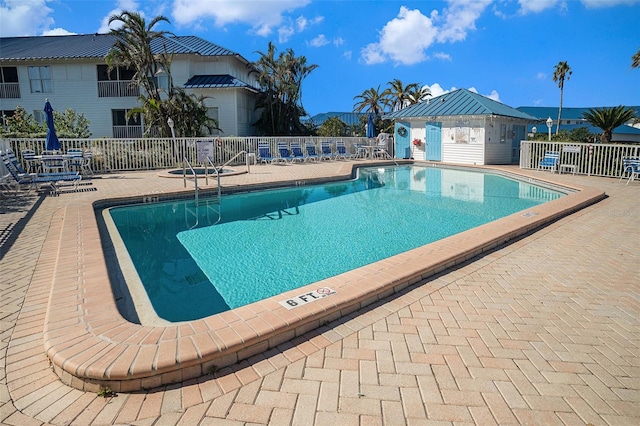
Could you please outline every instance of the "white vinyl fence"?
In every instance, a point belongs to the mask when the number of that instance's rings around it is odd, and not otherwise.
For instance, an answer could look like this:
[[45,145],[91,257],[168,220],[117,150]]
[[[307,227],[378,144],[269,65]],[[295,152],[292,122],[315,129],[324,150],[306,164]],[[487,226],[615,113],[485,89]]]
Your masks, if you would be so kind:
[[[592,144],[568,142],[521,141],[520,161],[519,166],[524,169],[537,169],[540,161],[544,157],[545,153],[551,151],[560,153],[559,165],[575,166],[575,173],[593,176],[620,177],[623,171],[622,157],[640,157],[640,145],[634,144]],[[565,169],[573,171],[573,166]]]
[[[300,143],[304,150],[305,145],[314,144],[319,153],[321,142],[330,141],[335,149],[335,141],[342,141],[350,152],[354,153],[356,144],[366,144],[369,140],[358,137],[205,137],[203,138],[113,138],[89,139],[60,139],[61,151],[65,152],[70,149],[90,150],[92,154],[92,168],[94,172],[99,173],[126,171],[164,169],[182,166],[183,155],[196,166],[198,141],[212,142],[213,150],[213,161],[216,166],[225,165],[232,160],[231,165],[246,164],[246,153],[258,154],[258,142],[269,142],[272,153],[277,154],[277,143]],[[21,161],[21,151],[28,149],[39,153],[45,150],[45,139],[11,139],[7,142]],[[236,157],[237,153],[245,152]]]

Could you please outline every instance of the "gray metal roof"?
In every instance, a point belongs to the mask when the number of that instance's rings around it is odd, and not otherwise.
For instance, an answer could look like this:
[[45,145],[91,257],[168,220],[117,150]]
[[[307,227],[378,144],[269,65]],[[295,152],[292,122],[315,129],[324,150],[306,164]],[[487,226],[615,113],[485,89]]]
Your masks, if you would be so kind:
[[[110,34],[89,34],[87,35],[45,36],[31,37],[12,37],[0,38],[0,62],[11,61],[58,59],[105,58],[116,38]],[[237,53],[195,36],[166,36],[161,39],[154,40],[151,47],[154,53],[163,53],[163,45],[166,45],[167,52],[177,54],[194,54],[202,56],[237,56],[241,61],[248,62]]]
[[257,91],[255,88],[244,82],[230,75],[194,75],[185,83],[184,88],[244,88]]
[[383,116],[384,119],[399,119],[453,116],[476,115],[492,115],[518,118],[535,121],[535,117],[501,103],[465,89],[459,89],[434,98],[429,101],[416,104],[395,112],[389,113]]
[[[517,108],[518,110],[533,116],[541,120],[545,120],[550,116],[553,120],[557,120],[559,107],[532,107],[522,106]],[[562,120],[584,120],[583,113],[588,111],[594,108],[583,107],[585,108],[571,107],[562,107]],[[630,108],[635,109],[637,115],[640,115],[640,106],[631,106]]]

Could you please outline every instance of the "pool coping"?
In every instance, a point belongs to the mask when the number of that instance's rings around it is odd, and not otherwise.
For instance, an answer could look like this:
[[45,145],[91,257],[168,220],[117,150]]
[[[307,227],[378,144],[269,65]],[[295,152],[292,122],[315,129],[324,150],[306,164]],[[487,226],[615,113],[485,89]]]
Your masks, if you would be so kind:
[[[97,391],[103,386],[117,392],[127,392],[156,387],[206,375],[218,369],[247,359],[416,284],[429,285],[429,278],[605,198],[604,192],[593,188],[572,186],[521,174],[522,179],[546,182],[576,191],[566,196],[389,258],[268,299],[202,319],[165,326],[143,326],[126,321],[120,314],[113,296],[106,259],[101,246],[96,209],[104,200],[66,206],[63,213],[52,220],[42,257],[50,268],[37,268],[34,278],[50,282],[44,331],[44,347],[54,370],[64,383],[85,391]],[[337,293],[290,310],[279,304],[281,300],[292,298],[321,287],[332,288]],[[69,268],[57,268],[59,264],[76,265],[76,273],[69,272]],[[327,346],[330,342],[316,338],[313,342],[317,347]],[[499,173],[515,176],[519,174],[496,169]],[[253,189],[254,184],[235,188]],[[351,176],[343,176],[324,180],[345,179]],[[481,169],[496,170],[488,166],[476,166]]]

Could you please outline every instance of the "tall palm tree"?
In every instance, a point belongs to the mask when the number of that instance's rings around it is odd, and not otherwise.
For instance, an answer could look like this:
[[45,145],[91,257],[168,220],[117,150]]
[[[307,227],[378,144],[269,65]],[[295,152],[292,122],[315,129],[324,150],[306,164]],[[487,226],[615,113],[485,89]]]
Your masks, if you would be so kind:
[[161,134],[166,136],[171,133],[167,123],[168,117],[161,106],[162,101],[155,77],[161,70],[170,74],[171,55],[166,52],[159,54],[154,54],[151,47],[153,41],[172,33],[165,31],[158,31],[153,28],[161,22],[171,23],[168,19],[161,15],[154,18],[147,24],[145,19],[137,12],[124,11],[124,12],[110,16],[109,24],[116,22],[122,25],[117,29],[112,29],[110,33],[117,38],[105,59],[110,71],[118,66],[134,71],[131,83],[143,88],[144,92],[140,97],[142,105],[141,110],[145,114],[146,133],[153,127],[161,128]]
[[558,120],[556,128],[556,135],[558,134],[560,126],[561,114],[562,110],[563,98],[563,92],[565,79],[568,81],[572,73],[572,72],[570,67],[566,61],[560,61],[555,67],[553,75],[553,81],[558,83],[558,87],[560,88],[560,99],[558,115]]
[[632,68],[640,68],[640,49],[638,49],[638,50],[632,57]]
[[413,90],[409,91],[409,105],[413,105],[429,99],[428,98],[432,96],[430,89],[426,86],[419,87],[419,85]]
[[257,100],[256,107],[263,110],[262,115],[255,125],[267,135],[283,135],[302,134],[306,131],[299,118],[306,114],[302,104],[302,82],[318,65],[308,64],[305,56],[296,57],[293,49],[288,49],[276,56],[276,49],[273,43],[269,42],[267,52],[257,52],[260,56],[259,60],[253,65],[258,75],[257,78],[262,90]]
[[388,105],[388,99],[380,91],[380,85],[376,88],[373,87],[362,92],[363,93],[354,97],[353,100],[360,99],[354,106],[354,112],[372,112],[376,117],[380,116]]
[[387,97],[389,106],[391,107],[391,111],[396,111],[401,109],[410,104],[410,93],[418,89],[418,83],[411,83],[405,86],[403,84],[399,79],[395,79],[387,83],[390,87],[383,91],[382,96]]
[[612,138],[612,131],[617,127],[637,117],[634,109],[630,107],[626,107],[621,105],[621,106],[609,108],[605,107],[591,109],[583,113],[583,117],[591,124],[603,130],[601,137],[601,142],[606,143],[610,142]]

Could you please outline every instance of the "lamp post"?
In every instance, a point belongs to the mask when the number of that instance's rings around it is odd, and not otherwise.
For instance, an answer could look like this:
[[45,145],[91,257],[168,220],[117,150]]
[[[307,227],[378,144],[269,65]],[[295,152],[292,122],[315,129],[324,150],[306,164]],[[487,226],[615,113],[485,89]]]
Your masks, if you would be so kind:
[[553,120],[549,117],[546,121],[546,124],[548,128],[548,141],[551,141],[551,129],[553,124]]
[[532,127],[533,140],[535,140],[536,135],[537,131],[537,127],[535,126]]

